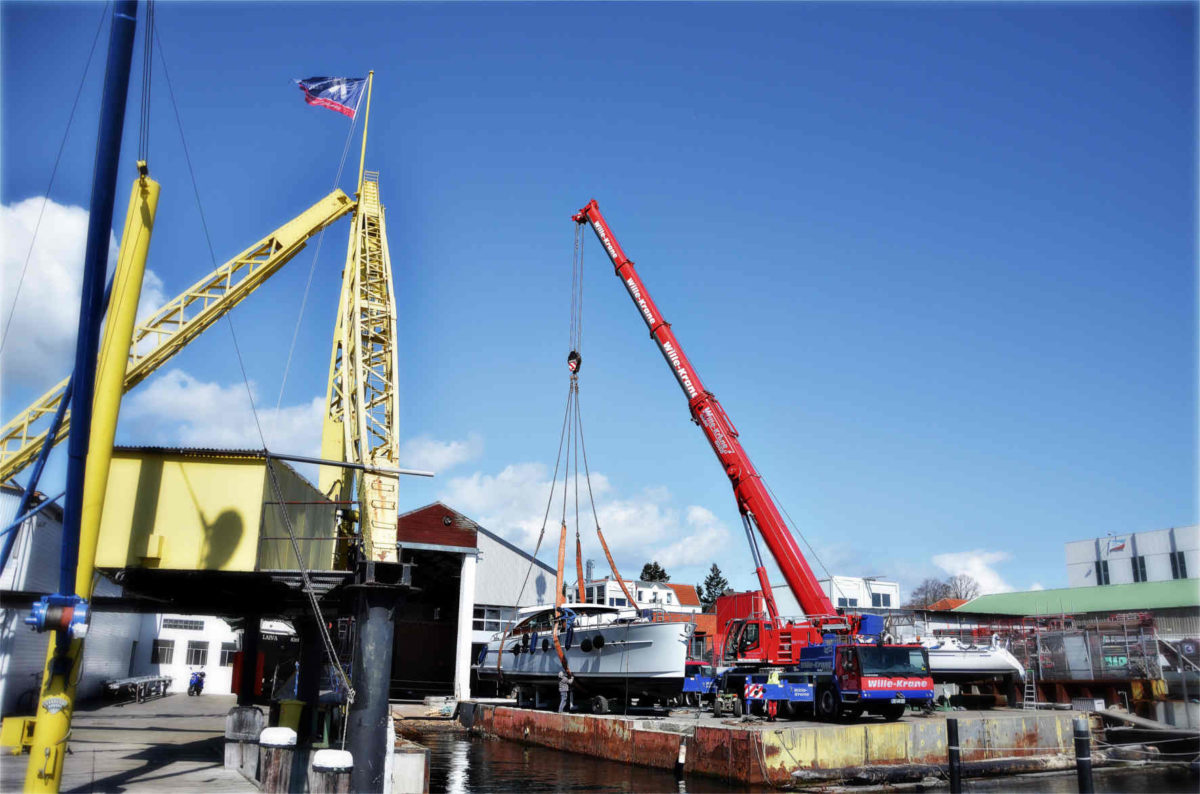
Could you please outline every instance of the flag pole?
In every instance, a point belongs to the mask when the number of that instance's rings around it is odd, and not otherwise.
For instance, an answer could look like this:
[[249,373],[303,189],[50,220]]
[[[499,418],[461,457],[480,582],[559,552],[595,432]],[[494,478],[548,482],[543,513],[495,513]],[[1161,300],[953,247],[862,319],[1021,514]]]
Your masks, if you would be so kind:
[[373,70],[369,70],[368,79],[366,103],[366,113],[364,119],[362,143],[360,158],[360,164],[356,196],[361,197],[365,162],[365,152],[368,128],[371,97],[371,91],[373,80]]

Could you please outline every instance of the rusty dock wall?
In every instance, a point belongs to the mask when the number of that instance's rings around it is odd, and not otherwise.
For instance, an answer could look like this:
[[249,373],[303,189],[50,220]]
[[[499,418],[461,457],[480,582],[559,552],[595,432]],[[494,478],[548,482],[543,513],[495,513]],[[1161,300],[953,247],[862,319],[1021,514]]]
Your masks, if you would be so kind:
[[[460,721],[473,732],[614,761],[673,770],[682,744],[686,744],[685,774],[702,774],[748,785],[768,785],[781,788],[840,779],[895,779],[928,776],[947,763],[946,721],[940,717],[908,718],[899,723],[867,722],[845,725],[779,722],[743,724],[691,717],[645,718],[630,716],[563,714],[464,701],[460,709]],[[958,713],[962,761],[977,773],[1009,773],[1064,768],[1073,764],[1072,721],[1077,712],[1029,713],[1009,711]]]

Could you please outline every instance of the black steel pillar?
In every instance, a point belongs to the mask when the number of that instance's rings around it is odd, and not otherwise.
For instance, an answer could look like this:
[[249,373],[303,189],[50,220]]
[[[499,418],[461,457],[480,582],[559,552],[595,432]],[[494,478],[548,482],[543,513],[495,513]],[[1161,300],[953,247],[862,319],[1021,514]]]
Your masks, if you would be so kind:
[[347,729],[347,748],[351,750],[354,760],[350,789],[367,794],[383,791],[388,740],[389,696],[393,651],[394,611],[404,590],[395,586],[367,583],[355,587],[355,608],[356,632],[352,670],[352,685],[355,691],[354,701],[349,710]]
[[245,617],[243,628],[242,649],[242,661],[239,680],[236,684],[237,688],[237,706],[253,706],[256,697],[255,693],[258,675],[258,663],[261,616],[254,615]]
[[949,783],[951,794],[961,794],[962,790],[959,730],[958,720],[954,718],[947,718],[946,722],[948,753],[948,761]]
[[1088,716],[1075,717],[1073,722],[1074,744],[1076,759],[1077,782],[1079,794],[1090,794],[1094,791],[1092,771],[1090,726]]
[[315,617],[311,616],[301,624],[300,638],[301,642],[298,691],[297,698],[305,703],[300,726],[300,740],[309,739],[317,712],[325,653],[319,626]]

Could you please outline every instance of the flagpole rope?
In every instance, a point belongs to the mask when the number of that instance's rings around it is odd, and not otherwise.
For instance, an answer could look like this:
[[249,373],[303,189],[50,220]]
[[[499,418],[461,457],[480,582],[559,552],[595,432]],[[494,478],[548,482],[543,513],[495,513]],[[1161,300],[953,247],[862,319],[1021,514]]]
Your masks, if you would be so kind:
[[3,334],[0,338],[0,353],[2,353],[9,336],[9,331],[15,312],[21,290],[34,249],[37,237],[49,197],[65,147],[73,121],[104,23],[108,17],[110,4],[106,3],[102,11],[76,95],[70,110],[67,122],[54,163],[33,230],[29,246],[13,296],[9,312],[5,322]]
[[[278,428],[278,414],[280,410],[284,393],[290,372],[290,366],[292,362],[310,291],[319,255],[322,249],[325,232],[327,227],[323,227],[318,237],[308,275],[298,315],[285,364],[275,409]],[[357,107],[356,114],[348,132],[335,178],[333,182],[333,188],[337,187],[342,176],[349,149],[357,123]]]

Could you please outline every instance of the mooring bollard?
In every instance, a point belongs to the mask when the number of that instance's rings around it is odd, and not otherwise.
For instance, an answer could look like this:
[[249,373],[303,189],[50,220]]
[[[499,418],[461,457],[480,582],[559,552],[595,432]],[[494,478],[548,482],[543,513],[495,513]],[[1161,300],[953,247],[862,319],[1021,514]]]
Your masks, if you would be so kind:
[[297,741],[296,731],[285,727],[271,727],[263,730],[259,737],[260,753],[260,778],[262,791],[268,794],[287,794],[289,790],[292,763]]
[[258,740],[265,723],[265,717],[258,707],[241,707],[235,706],[227,714],[225,726],[225,768],[237,770],[249,780],[256,781],[258,776],[258,767],[259,753]]
[[1079,794],[1092,794],[1094,790],[1093,786],[1091,752],[1090,724],[1088,718],[1083,716],[1074,718],[1074,741],[1078,787]]
[[958,722],[957,718],[947,718],[946,722],[950,787],[951,794],[962,794],[961,768]]
[[315,751],[308,777],[308,789],[311,794],[348,794],[353,766],[353,756],[348,750],[323,749]]

